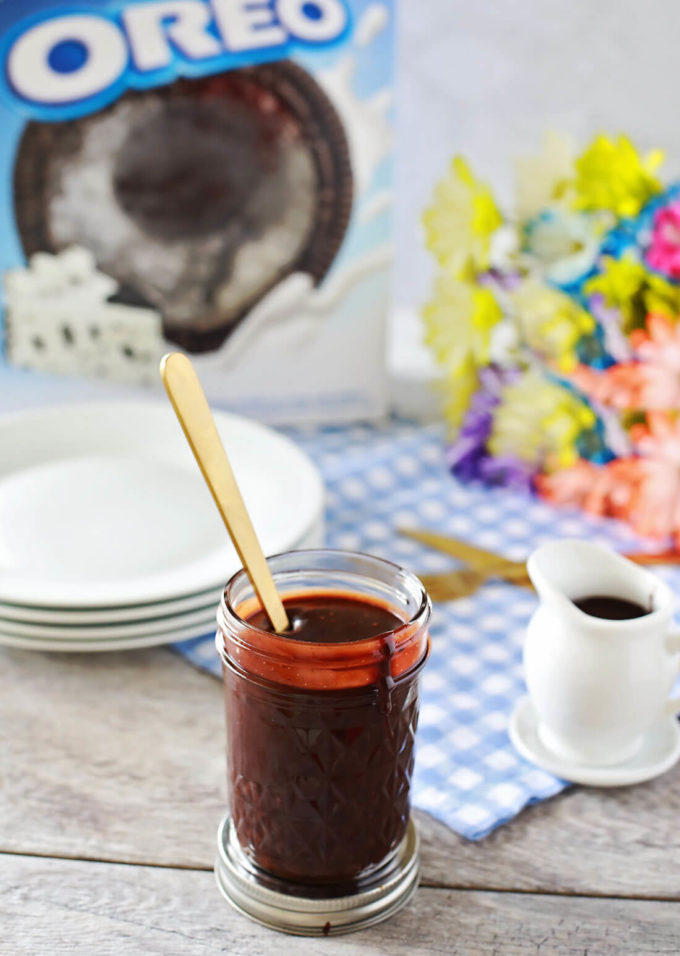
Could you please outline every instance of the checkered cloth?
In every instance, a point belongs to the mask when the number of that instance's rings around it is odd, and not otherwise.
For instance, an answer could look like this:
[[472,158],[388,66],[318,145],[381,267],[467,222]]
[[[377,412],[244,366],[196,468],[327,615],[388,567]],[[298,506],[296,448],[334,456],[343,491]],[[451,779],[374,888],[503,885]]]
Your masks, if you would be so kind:
[[[506,730],[514,703],[525,693],[521,661],[524,630],[537,600],[530,591],[502,583],[492,583],[468,598],[435,606],[431,631],[432,654],[423,674],[413,802],[469,839],[480,839],[528,805],[559,793],[567,784],[523,760],[512,747]],[[396,533],[397,526],[427,527],[520,560],[542,542],[558,536],[584,537],[625,551],[641,547],[631,530],[622,524],[553,508],[524,494],[457,483],[446,469],[441,428],[397,423],[383,428],[360,426],[290,431],[292,436],[320,467],[327,486],[327,545],[372,553],[402,564],[417,573],[453,570],[455,561]],[[219,676],[220,669],[211,634],[176,645],[180,653],[194,664]],[[661,574],[672,584],[673,570]]]

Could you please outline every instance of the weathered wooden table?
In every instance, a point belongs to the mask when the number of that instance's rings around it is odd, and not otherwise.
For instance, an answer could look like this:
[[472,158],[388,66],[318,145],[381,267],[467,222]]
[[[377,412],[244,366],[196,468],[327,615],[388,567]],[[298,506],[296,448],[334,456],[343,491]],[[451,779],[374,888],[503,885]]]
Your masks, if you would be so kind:
[[15,956],[163,954],[315,954],[351,956],[378,954],[561,954],[680,954],[680,768],[647,785],[614,791],[575,789],[525,813],[480,844],[467,843],[425,815],[418,815],[424,845],[422,885],[412,903],[392,920],[362,933],[327,939],[303,939],[275,934],[236,914],[219,896],[212,874],[216,829],[224,807],[223,712],[219,682],[196,671],[168,649],[112,655],[52,655],[0,650],[0,953]]

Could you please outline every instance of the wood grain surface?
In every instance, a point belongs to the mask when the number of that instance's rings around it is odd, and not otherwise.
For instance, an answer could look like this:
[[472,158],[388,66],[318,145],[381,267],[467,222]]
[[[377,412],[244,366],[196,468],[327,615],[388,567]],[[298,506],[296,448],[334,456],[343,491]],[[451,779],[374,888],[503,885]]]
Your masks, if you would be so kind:
[[239,956],[261,953],[375,953],[554,954],[680,953],[680,893],[677,832],[680,819],[680,769],[651,783],[619,790],[574,789],[524,813],[481,843],[468,843],[425,814],[417,814],[423,839],[423,886],[406,913],[358,936],[312,941],[282,937],[259,928],[232,912],[218,895],[212,877],[216,828],[224,809],[224,736],[221,685],[166,649],[103,655],[48,655],[2,649],[0,653],[0,854],[0,953],[15,955],[64,953],[228,953]]
[[233,956],[310,956],[316,954],[339,956],[413,956],[420,953],[513,956],[573,956],[615,956],[677,953],[678,911],[672,902],[626,901],[421,888],[407,908],[387,922],[359,933],[325,939],[290,938],[258,926],[234,912],[216,894],[212,873],[21,857],[1,858],[0,923],[3,929],[0,952],[10,954],[82,954],[86,956],[130,956],[229,954]]

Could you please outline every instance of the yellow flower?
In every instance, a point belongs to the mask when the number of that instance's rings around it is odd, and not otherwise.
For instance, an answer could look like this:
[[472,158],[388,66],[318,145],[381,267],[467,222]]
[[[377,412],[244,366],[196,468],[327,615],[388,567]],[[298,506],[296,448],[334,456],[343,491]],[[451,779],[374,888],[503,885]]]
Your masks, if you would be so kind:
[[433,350],[437,363],[446,368],[455,368],[461,365],[467,355],[471,354],[478,364],[486,364],[489,359],[489,350],[492,328],[502,319],[502,312],[491,290],[459,279],[448,273],[441,273],[436,280],[434,298],[424,307],[423,314],[425,325],[425,342]]
[[573,178],[573,148],[569,138],[554,131],[549,131],[544,136],[541,152],[537,155],[519,159],[516,163],[516,191],[517,195],[516,208],[518,219],[530,219],[537,215],[555,200],[563,196]]
[[451,163],[448,175],[436,186],[432,203],[423,215],[423,221],[427,246],[442,267],[459,275],[488,268],[489,258],[490,236],[503,222],[489,188],[476,180],[468,166],[461,157],[455,157]]
[[588,280],[583,287],[587,295],[602,294],[607,306],[619,309],[628,323],[633,307],[633,300],[640,292],[646,283],[648,275],[647,271],[636,258],[627,255],[618,260],[611,257],[605,257],[602,263],[602,272]]
[[675,320],[680,312],[680,287],[668,282],[658,275],[649,274],[647,278],[647,287],[644,291],[645,315],[642,321],[645,322],[649,313],[659,314]]
[[521,336],[529,347],[543,359],[555,363],[561,371],[568,371],[577,364],[575,349],[582,336],[591,332],[595,327],[595,319],[568,296],[531,278],[524,281],[510,297],[515,313],[515,321]]
[[644,327],[647,315],[651,312],[664,315],[672,318],[680,313],[680,287],[670,283],[661,277],[649,272],[639,260],[631,255],[625,255],[619,260],[607,256],[603,261],[601,273],[588,280],[583,287],[587,295],[601,294],[607,306],[617,309],[623,314],[625,331],[640,327]]
[[566,468],[576,463],[579,457],[576,443],[582,432],[593,427],[597,418],[588,406],[573,395],[569,390],[547,380],[538,371],[528,370],[519,381],[504,388],[500,405],[495,410],[492,430],[488,443],[489,452],[495,456],[509,456],[549,470]]
[[445,413],[448,421],[455,429],[459,426],[477,382],[477,368],[489,362],[492,328],[502,319],[502,312],[494,296],[489,290],[469,282],[462,281],[449,273],[441,273],[436,280],[434,298],[424,307],[425,342],[432,350],[438,363],[444,369],[446,394]]
[[585,210],[607,209],[622,217],[634,217],[651,197],[661,191],[661,184],[653,175],[664,160],[663,151],[655,150],[641,158],[632,142],[622,134],[615,140],[600,134],[576,161],[575,208]]
[[443,415],[448,424],[451,437],[455,436],[462,422],[471,400],[479,386],[478,373],[478,367],[471,353],[468,353],[459,366],[450,368],[441,382]]

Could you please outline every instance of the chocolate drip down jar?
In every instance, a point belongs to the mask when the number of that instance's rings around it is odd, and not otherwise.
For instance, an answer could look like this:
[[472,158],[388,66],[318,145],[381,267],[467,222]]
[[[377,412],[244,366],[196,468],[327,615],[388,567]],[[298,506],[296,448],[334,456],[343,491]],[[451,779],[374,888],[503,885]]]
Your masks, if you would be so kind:
[[419,881],[419,844],[410,812],[410,790],[418,712],[418,682],[429,648],[430,602],[418,578],[395,565],[367,555],[339,551],[321,550],[286,553],[268,560],[292,627],[284,634],[274,634],[244,572],[234,575],[225,590],[218,615],[217,645],[223,664],[226,709],[229,812],[220,827],[216,873],[221,891],[236,908],[272,928],[303,935],[324,935],[357,929],[385,919],[409,900]]

